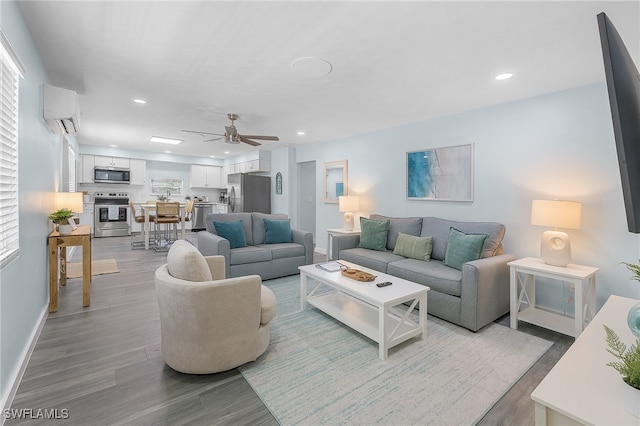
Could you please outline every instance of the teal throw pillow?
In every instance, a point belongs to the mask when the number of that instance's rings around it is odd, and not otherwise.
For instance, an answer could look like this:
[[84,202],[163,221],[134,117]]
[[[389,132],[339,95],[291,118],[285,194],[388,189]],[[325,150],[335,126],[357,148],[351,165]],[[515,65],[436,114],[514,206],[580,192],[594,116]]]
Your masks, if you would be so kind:
[[397,238],[395,247],[393,251],[393,254],[420,260],[429,261],[431,257],[432,245],[432,236],[424,237],[419,237],[399,232]]
[[216,232],[219,236],[228,240],[230,244],[231,249],[247,246],[246,239],[244,232],[242,220],[235,222],[213,222]]
[[292,242],[291,235],[290,220],[288,219],[276,220],[264,219],[265,229],[265,244],[290,243]]
[[387,236],[390,224],[389,220],[384,221],[374,220],[362,217],[360,219],[361,229],[360,242],[357,247],[381,251],[386,251]]
[[468,234],[451,227],[444,261],[442,262],[448,266],[460,270],[463,264],[470,261],[479,259],[481,254],[484,242],[488,235],[486,234]]

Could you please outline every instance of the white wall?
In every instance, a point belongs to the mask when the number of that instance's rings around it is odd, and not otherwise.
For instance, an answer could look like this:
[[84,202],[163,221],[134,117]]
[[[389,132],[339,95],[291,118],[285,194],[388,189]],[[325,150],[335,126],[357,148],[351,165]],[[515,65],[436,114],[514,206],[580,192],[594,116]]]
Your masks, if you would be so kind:
[[[0,24],[26,68],[26,74],[19,87],[19,213],[20,251],[17,259],[0,270],[0,395],[3,409],[32,338],[42,318],[46,315],[48,304],[48,278],[47,235],[52,231],[47,217],[54,209],[54,192],[60,188],[62,143],[60,137],[51,132],[42,118],[42,84],[49,81],[16,3],[12,1],[1,1],[0,6]],[[77,149],[76,139],[69,137],[69,142]]]
[[[361,215],[377,213],[393,216],[435,216],[457,220],[502,222],[506,225],[505,250],[519,257],[538,256],[541,233],[546,229],[530,224],[531,200],[540,198],[582,201],[582,229],[568,231],[572,240],[573,262],[598,267],[598,307],[612,294],[640,298],[640,286],[628,279],[629,274],[619,261],[636,262],[640,256],[640,237],[627,231],[620,180],[606,89],[603,83],[417,123],[326,143],[297,148],[297,163],[317,160],[317,216],[316,234],[319,250],[326,250],[325,228],[342,227],[342,216],[336,204],[321,203],[322,181],[322,162],[348,159],[349,194],[361,195]],[[475,198],[473,202],[410,201],[406,199],[406,151],[473,143],[475,148]],[[537,300],[558,310],[557,295],[543,290]]]

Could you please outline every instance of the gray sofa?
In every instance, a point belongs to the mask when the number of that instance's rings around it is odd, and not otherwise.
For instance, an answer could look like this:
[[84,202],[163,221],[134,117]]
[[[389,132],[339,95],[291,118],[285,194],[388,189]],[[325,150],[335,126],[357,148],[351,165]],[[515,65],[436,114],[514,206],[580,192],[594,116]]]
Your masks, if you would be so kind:
[[[207,214],[206,219],[206,231],[198,232],[198,249],[204,256],[221,255],[225,257],[225,269],[227,278],[249,275],[258,275],[264,280],[300,273],[297,267],[313,263],[313,234],[305,231],[291,229],[291,243],[266,244],[266,232],[264,219],[275,220],[288,219],[287,215],[281,214],[247,213],[228,213],[226,214]],[[230,249],[230,242],[218,235],[214,226],[213,222],[234,222],[241,221],[247,246]]]
[[[515,256],[503,253],[502,241],[505,233],[504,225],[493,222],[459,222],[432,217],[395,218],[378,215],[371,215],[370,219],[390,221],[387,236],[386,252],[357,247],[360,240],[360,235],[342,235],[334,236],[332,242],[332,258],[346,260],[385,273],[425,285],[430,287],[427,306],[428,313],[471,330],[475,331],[509,312],[509,297],[510,291],[508,262],[515,260]],[[451,227],[466,233],[487,235],[482,246],[479,259],[463,263],[460,270],[448,266],[444,263]],[[418,237],[432,236],[431,260],[425,261],[393,254],[399,232]]]

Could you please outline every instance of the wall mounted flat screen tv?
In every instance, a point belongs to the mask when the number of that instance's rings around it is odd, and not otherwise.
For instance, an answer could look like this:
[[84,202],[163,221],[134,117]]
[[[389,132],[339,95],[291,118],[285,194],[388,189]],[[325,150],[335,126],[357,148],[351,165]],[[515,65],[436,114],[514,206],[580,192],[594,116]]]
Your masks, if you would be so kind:
[[629,232],[640,233],[640,73],[616,29],[605,13],[599,13],[597,18],[603,55],[605,72],[619,166],[621,177],[624,202]]

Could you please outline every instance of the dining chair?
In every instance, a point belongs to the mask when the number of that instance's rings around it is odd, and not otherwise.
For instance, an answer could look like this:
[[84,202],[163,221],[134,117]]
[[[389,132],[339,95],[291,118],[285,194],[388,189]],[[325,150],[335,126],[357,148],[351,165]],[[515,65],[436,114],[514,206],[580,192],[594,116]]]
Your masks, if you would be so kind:
[[[164,251],[168,250],[170,245],[177,239],[177,225],[180,221],[180,203],[176,202],[156,202],[156,217],[155,221],[156,227],[156,240],[155,251]],[[174,235],[172,239],[170,230],[171,226],[173,227]]]

